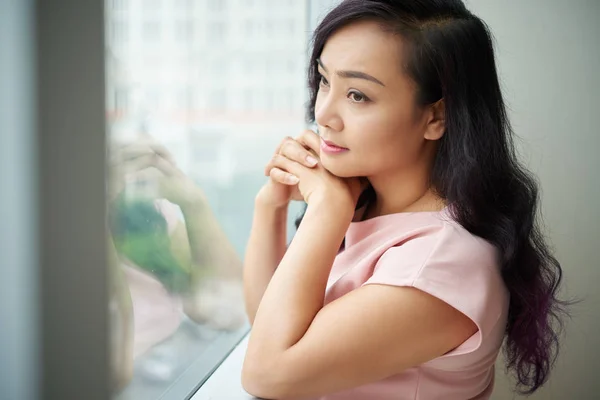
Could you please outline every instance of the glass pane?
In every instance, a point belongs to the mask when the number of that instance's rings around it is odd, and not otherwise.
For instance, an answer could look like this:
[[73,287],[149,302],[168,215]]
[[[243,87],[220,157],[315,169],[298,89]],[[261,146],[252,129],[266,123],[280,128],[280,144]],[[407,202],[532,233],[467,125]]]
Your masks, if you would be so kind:
[[[222,338],[241,338],[248,328],[243,302],[242,283],[242,257],[251,226],[255,194],[267,179],[262,171],[282,137],[298,134],[304,127],[305,79],[307,38],[306,26],[308,5],[306,1],[106,0],[107,119],[109,128],[108,230],[111,260],[111,325],[113,372],[116,398],[153,400],[177,392],[184,398],[200,384],[204,377],[189,373],[200,364],[209,372],[231,349],[235,343]],[[292,209],[290,220],[297,215]]]

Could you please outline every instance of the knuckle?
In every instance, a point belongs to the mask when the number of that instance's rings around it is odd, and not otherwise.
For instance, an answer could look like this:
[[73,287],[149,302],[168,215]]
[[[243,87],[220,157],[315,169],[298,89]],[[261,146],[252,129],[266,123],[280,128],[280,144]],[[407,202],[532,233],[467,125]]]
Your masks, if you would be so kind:
[[279,154],[275,154],[272,158],[271,163],[270,161],[270,166],[280,165],[282,160],[282,156]]
[[290,142],[295,140],[292,137],[288,136],[287,136],[281,141],[280,147],[283,147],[289,143]]
[[295,143],[297,143],[293,140],[289,140],[284,143],[281,150],[283,152],[292,152],[295,147]]
[[304,129],[301,135],[301,136],[306,137],[313,137],[317,134],[315,132],[309,129]]

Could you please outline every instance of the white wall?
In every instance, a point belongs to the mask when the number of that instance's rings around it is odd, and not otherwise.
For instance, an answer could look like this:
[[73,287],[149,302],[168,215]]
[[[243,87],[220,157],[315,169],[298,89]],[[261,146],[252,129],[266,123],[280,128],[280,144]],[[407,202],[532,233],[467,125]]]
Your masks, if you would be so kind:
[[[600,2],[596,0],[502,0],[468,0],[469,8],[488,23],[496,39],[499,69],[506,99],[525,162],[540,179],[542,190],[542,209],[548,234],[555,247],[559,261],[563,264],[567,294],[586,298],[573,311],[573,320],[569,323],[562,353],[548,385],[530,399],[600,399],[600,356],[600,310],[600,293],[595,287],[600,281],[600,267],[596,250],[600,236],[600,181],[596,174],[600,167],[600,133],[597,128],[600,102],[600,80],[597,74],[600,67],[600,23]],[[511,399],[510,387],[500,367],[497,374],[498,383],[493,399]]]

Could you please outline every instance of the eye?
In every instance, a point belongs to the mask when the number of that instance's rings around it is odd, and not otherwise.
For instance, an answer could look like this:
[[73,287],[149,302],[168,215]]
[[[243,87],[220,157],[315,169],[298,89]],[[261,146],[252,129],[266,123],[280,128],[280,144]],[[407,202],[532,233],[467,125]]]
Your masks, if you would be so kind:
[[348,98],[349,96],[350,100],[356,103],[364,103],[369,101],[369,99],[363,94],[357,91],[352,91],[348,93]]
[[320,75],[320,82],[319,82],[321,86],[329,86],[329,83],[326,78],[322,75]]

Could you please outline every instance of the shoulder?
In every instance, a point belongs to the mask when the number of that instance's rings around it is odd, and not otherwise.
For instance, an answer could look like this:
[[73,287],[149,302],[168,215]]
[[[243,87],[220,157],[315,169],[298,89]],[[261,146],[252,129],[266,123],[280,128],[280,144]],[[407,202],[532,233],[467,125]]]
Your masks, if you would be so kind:
[[418,228],[405,240],[388,247],[376,262],[372,275],[364,284],[379,284],[413,287],[436,297],[451,305],[469,317],[485,330],[496,322],[505,311],[508,295],[503,281],[496,247],[487,241],[469,232],[454,220],[435,218]]
[[[403,229],[408,231],[403,236],[397,236],[398,240],[391,240],[379,260],[378,265],[391,264],[404,265],[405,269],[409,266],[417,270],[412,272],[422,272],[423,268],[437,265],[456,273],[463,269],[479,268],[484,266],[492,271],[498,272],[499,267],[497,250],[495,246],[486,240],[471,233],[447,215],[439,215],[435,214],[420,218],[418,222],[404,224]],[[395,236],[391,232],[398,229],[391,224],[390,229],[391,236]]]

